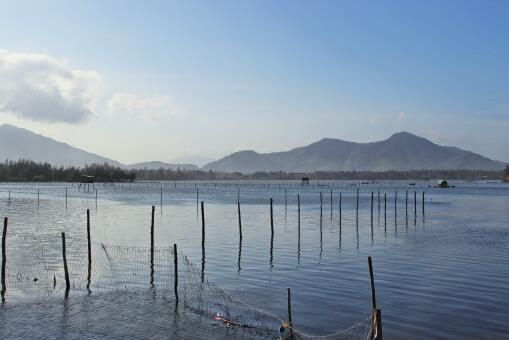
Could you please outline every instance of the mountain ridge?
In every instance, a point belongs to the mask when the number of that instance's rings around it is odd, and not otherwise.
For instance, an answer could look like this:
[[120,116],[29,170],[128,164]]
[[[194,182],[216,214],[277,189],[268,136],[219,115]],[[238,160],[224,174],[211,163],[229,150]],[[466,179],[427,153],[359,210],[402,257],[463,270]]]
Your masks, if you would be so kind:
[[251,150],[244,150],[233,153],[217,161],[207,164],[203,169],[217,171],[251,173],[259,171],[311,172],[318,171],[386,171],[393,170],[397,171],[414,170],[501,170],[505,167],[503,162],[495,161],[478,154],[455,147],[438,145],[422,137],[406,132],[397,132],[385,140],[366,143],[351,142],[339,139],[325,138],[311,144],[286,151],[267,153],[261,153]]

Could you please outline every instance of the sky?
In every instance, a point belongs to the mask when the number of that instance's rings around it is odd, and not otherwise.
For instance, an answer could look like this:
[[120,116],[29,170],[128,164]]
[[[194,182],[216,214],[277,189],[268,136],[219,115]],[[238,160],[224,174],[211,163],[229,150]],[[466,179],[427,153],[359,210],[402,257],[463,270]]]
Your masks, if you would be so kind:
[[251,149],[261,152],[282,151],[309,144],[326,137],[361,142],[382,140],[399,131],[407,131],[427,138],[439,144],[461,147],[509,163],[509,1],[263,1],[259,0],[205,1],[0,1],[0,124],[10,123],[127,164],[150,160],[204,163],[238,150]]

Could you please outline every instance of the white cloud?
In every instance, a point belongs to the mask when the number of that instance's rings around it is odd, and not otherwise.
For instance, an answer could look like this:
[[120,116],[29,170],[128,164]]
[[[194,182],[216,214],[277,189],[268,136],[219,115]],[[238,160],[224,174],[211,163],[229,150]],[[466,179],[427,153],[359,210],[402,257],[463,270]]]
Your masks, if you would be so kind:
[[399,112],[397,115],[397,119],[398,121],[402,121],[406,119],[406,112]]
[[153,120],[170,116],[174,116],[181,112],[171,97],[164,95],[159,95],[147,97],[142,97],[127,93],[117,93],[108,100],[107,107],[108,114],[128,114],[132,116],[139,116]]
[[0,113],[8,113],[20,118],[44,122],[54,122],[77,123],[85,120],[93,115],[93,109],[101,91],[102,78],[97,72],[76,69],[72,69],[64,62],[44,54],[22,53],[13,53],[0,49]]

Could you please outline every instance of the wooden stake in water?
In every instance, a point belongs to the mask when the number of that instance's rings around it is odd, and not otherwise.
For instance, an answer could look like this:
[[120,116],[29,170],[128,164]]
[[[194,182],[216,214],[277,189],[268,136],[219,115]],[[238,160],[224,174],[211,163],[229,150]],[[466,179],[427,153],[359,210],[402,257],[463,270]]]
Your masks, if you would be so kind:
[[87,231],[88,251],[88,268],[87,285],[87,289],[89,289],[90,288],[91,278],[92,260],[91,245],[91,238],[90,219],[90,212],[88,208],[86,212],[87,216]]
[[377,305],[376,304],[376,299],[375,288],[373,271],[372,264],[372,260],[371,256],[368,256],[368,266],[370,278],[371,295],[372,309],[376,309]]
[[205,256],[205,222],[204,207],[204,203],[205,202],[201,201],[201,210],[202,228],[202,257],[204,260]]
[[1,286],[2,284],[1,295],[2,303],[5,302],[5,295],[7,287],[6,286],[6,239],[7,233],[8,219],[6,216],[4,219],[2,238],[2,258],[1,279]]
[[321,225],[323,214],[323,196],[321,191],[320,193],[320,223]]
[[359,188],[357,188],[356,201],[356,228],[358,232],[358,228],[359,212]]
[[8,204],[12,203],[11,202],[11,192],[9,188],[8,195]]
[[160,190],[160,206],[161,212],[162,214],[163,200],[163,188],[161,185]]
[[374,193],[372,190],[371,197],[371,231],[373,234],[373,214],[374,198]]
[[386,229],[387,223],[387,208],[386,210],[387,204],[387,195],[388,194],[384,193],[384,226]]
[[340,237],[341,239],[342,223],[342,194],[340,191],[339,200],[339,225]]
[[271,232],[272,236],[274,234],[274,230],[273,215],[273,200],[274,199],[270,198],[270,220],[271,228]]
[[425,208],[425,193],[423,190],[422,195],[422,210],[423,222],[424,224]]
[[394,214],[395,226],[397,226],[397,191],[395,191],[394,202]]
[[65,191],[65,206],[67,210],[68,202],[68,190],[66,186]]
[[70,280],[69,275],[67,262],[66,255],[66,248],[65,233],[63,232],[61,233],[62,243],[62,253],[63,257],[64,273],[66,283],[66,287],[65,296],[67,299],[69,291],[70,287]]
[[417,217],[417,198],[416,191],[414,191],[414,225],[416,225]]
[[177,244],[174,244],[174,292],[177,305],[179,301],[178,290],[178,267]]
[[300,226],[301,224],[300,219],[301,221],[301,216],[300,199],[300,194],[298,194],[298,226],[298,242],[300,245],[300,238],[301,230]]
[[291,291],[289,287],[287,290],[288,312],[288,321],[290,332],[290,339],[294,340],[293,339],[293,325],[292,320],[291,301]]
[[37,201],[39,207],[40,204],[40,190],[38,187],[37,196]]
[[333,216],[333,192],[331,188],[330,193],[330,218],[332,222]]
[[408,227],[408,190],[406,190],[405,195],[405,222]]
[[238,216],[239,232],[239,236],[241,242],[242,240],[242,227],[241,216],[240,199],[240,188],[238,188],[237,196],[237,200]]
[[154,267],[154,224],[155,206],[152,206],[151,215],[150,237],[150,269],[151,267],[150,274],[151,278],[150,280],[150,284],[153,285]]

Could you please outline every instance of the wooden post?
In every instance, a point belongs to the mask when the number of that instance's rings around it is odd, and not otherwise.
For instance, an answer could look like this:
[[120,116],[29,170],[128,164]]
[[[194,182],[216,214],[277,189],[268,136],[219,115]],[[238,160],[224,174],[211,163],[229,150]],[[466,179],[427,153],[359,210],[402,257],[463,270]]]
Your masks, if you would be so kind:
[[372,190],[371,197],[371,230],[373,233],[373,214],[374,198],[374,193]]
[[373,338],[377,340],[383,340],[382,324],[381,315],[381,309],[377,309],[373,311],[374,313],[375,314],[373,319],[374,323],[373,327],[374,331]]
[[270,198],[270,218],[271,228],[271,232],[272,236],[274,234],[274,230],[273,215],[273,200],[274,199]]
[[330,217],[332,222],[333,216],[333,191],[331,188],[330,193],[330,215],[331,215]]
[[66,186],[65,191],[65,206],[67,210],[68,202],[68,190]]
[[37,196],[37,201],[39,207],[40,204],[40,190],[38,187]]
[[6,238],[7,234],[8,218],[6,217],[5,216],[4,221],[2,237],[2,258],[1,279],[1,286],[2,284],[1,295],[2,303],[5,302],[6,284]]
[[395,224],[397,227],[397,191],[395,191],[394,202],[394,216]]
[[11,202],[11,192],[9,188],[8,195],[8,204],[12,203]]
[[342,220],[342,194],[340,191],[339,200],[339,222],[340,236],[341,238]]
[[359,188],[357,188],[356,203],[356,228],[358,232],[359,218]]
[[205,257],[205,222],[204,207],[204,203],[205,202],[201,201],[201,208],[202,226],[202,257],[203,261]]
[[387,202],[387,195],[388,194],[384,193],[384,225],[386,229],[387,223],[387,208],[386,210]]
[[95,203],[97,209],[98,194],[98,191],[99,190],[95,189]]
[[417,217],[417,198],[416,191],[414,191],[414,225],[416,225]]
[[300,199],[300,195],[299,193],[297,197],[298,201],[298,240],[300,245],[301,224],[300,221],[301,220],[301,216]]
[[241,216],[240,199],[240,188],[238,188],[237,199],[238,216],[239,232],[239,236],[241,242],[242,240],[242,227]]
[[176,300],[177,305],[179,301],[178,290],[178,261],[177,244],[174,244],[174,292]]
[[323,215],[323,196],[321,191],[320,193],[320,223],[321,223]]
[[423,219],[424,221],[425,209],[425,193],[423,190],[422,195],[422,211]]
[[292,321],[291,302],[291,292],[290,288],[287,288],[287,292],[288,310],[288,323],[290,331],[290,339],[294,340],[293,339],[293,325]]
[[87,285],[87,289],[89,289],[90,288],[91,278],[92,260],[91,245],[91,238],[90,219],[90,212],[88,208],[86,212],[87,214],[87,231],[88,251],[88,270]]
[[163,188],[161,185],[160,190],[160,206],[161,212],[162,214],[163,200]]
[[405,222],[408,227],[408,190],[406,190],[405,195]]
[[66,288],[65,297],[67,298],[69,292],[70,286],[70,282],[68,269],[66,255],[66,250],[65,233],[63,232],[61,233],[62,243],[62,250],[64,269],[64,273],[66,284]]
[[151,214],[150,239],[150,269],[151,267],[150,275],[151,277],[150,282],[151,286],[153,284],[154,266],[154,224],[155,206],[152,206]]
[[287,207],[287,190],[285,187],[284,191],[285,201],[285,215],[286,217]]
[[376,303],[376,296],[375,291],[374,278],[372,264],[372,260],[371,256],[368,256],[368,266],[370,278],[371,295],[372,309],[375,310],[377,306]]

